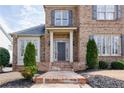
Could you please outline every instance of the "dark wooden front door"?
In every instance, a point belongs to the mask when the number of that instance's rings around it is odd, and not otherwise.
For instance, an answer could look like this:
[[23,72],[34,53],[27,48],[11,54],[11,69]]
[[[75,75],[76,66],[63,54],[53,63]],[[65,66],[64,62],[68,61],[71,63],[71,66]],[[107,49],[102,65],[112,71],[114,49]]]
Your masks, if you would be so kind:
[[66,57],[65,59],[65,52],[66,46],[65,48],[66,43],[64,42],[58,42],[58,61],[65,61]]

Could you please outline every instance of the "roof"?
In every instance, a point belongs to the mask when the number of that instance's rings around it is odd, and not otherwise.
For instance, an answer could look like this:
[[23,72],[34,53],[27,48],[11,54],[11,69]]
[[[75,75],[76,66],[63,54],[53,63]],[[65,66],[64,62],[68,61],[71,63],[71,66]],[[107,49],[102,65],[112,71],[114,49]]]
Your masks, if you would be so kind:
[[44,35],[45,31],[45,25],[39,25],[34,27],[33,27],[23,30],[16,32],[13,33],[20,36],[40,36]]
[[0,24],[0,28],[3,33],[8,39],[11,43],[12,41],[12,39],[8,33],[6,33],[6,32],[2,26]]

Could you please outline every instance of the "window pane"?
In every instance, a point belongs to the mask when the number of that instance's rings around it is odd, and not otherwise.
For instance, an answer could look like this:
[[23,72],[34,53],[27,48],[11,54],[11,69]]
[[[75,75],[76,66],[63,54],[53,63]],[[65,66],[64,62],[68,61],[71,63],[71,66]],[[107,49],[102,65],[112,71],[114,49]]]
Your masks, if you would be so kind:
[[115,8],[114,5],[107,5],[106,8],[106,12],[115,12]]
[[61,24],[61,20],[56,20],[55,23],[56,26],[60,26]]
[[120,55],[121,45],[120,40],[120,36],[105,35],[97,35],[95,36],[94,37],[95,41],[97,45],[99,55],[101,56],[105,56],[103,55],[107,56],[116,55]]
[[113,20],[114,19],[115,11],[115,6],[113,5],[98,5],[97,8],[97,19],[100,20]]
[[63,26],[68,26],[69,23],[68,20],[63,20]]
[[114,13],[106,13],[106,19],[109,20],[113,20],[114,18]]
[[98,54],[101,55],[101,40],[100,36],[94,36],[94,39],[96,43],[98,50]]
[[110,42],[111,44],[110,40],[110,36],[107,35],[105,38],[106,46],[105,51],[106,49],[106,54],[109,55],[110,53]]
[[111,49],[112,49],[112,54],[115,55],[113,54],[117,55],[115,54],[120,54],[120,45],[119,41],[120,43],[119,36],[112,36],[112,45],[113,45]]
[[104,13],[97,13],[97,19],[100,20],[104,20],[105,18],[105,17]]
[[55,25],[58,26],[68,26],[69,24],[69,11],[67,10],[59,10],[55,11]]
[[106,46],[105,41],[105,37],[103,37],[103,41],[102,44],[103,42],[102,50],[103,52],[101,53],[105,54],[105,44]]
[[68,20],[69,16],[69,12],[67,11],[63,11],[63,19],[64,19]]
[[61,24],[61,11],[55,11],[55,24],[56,26],[60,26]]
[[21,56],[24,56],[24,48],[25,50],[24,44],[24,40],[21,40]]
[[61,19],[61,11],[55,11],[55,19]]
[[38,56],[38,42],[36,41],[34,41],[35,49],[35,55]]
[[97,12],[105,12],[106,9],[104,5],[98,5],[97,8]]

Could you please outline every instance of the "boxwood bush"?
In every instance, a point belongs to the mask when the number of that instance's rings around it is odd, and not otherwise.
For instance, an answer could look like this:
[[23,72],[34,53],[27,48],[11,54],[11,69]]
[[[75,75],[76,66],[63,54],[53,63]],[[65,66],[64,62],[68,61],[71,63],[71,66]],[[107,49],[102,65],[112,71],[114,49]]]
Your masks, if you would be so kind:
[[124,61],[115,61],[111,63],[111,68],[114,69],[124,69]]
[[102,69],[107,69],[108,67],[108,62],[104,61],[99,61],[99,68]]

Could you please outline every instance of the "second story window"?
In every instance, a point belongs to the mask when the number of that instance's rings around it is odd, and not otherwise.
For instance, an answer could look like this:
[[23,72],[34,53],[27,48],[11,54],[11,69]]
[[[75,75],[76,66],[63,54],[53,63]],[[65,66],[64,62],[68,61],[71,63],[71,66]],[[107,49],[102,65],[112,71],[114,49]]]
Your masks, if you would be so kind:
[[93,9],[93,19],[98,20],[115,20],[121,17],[121,6],[117,5],[94,5],[92,9]]
[[54,13],[54,25],[57,26],[69,26],[69,11],[67,10],[55,10]]
[[100,20],[114,20],[116,17],[116,9],[114,5],[98,5],[97,8],[97,19]]

